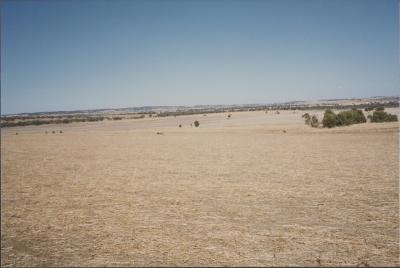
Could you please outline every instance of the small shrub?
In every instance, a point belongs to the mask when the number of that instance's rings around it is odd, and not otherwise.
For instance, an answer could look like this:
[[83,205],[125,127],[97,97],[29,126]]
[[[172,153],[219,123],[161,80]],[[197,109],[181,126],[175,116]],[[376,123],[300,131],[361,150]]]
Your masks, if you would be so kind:
[[181,126],[183,125],[179,124],[179,128],[183,127]]
[[227,118],[229,118],[227,119],[231,118],[231,114],[228,114]]
[[55,134],[55,131],[52,131],[52,134]]
[[195,127],[199,127],[200,123],[196,120],[195,122],[194,120],[194,125]]
[[310,113],[306,113],[301,116],[305,119],[305,124],[310,125],[311,123],[311,118],[309,114]]
[[313,127],[318,127],[319,125],[319,121],[317,116],[315,115],[313,115],[311,119],[310,125]]

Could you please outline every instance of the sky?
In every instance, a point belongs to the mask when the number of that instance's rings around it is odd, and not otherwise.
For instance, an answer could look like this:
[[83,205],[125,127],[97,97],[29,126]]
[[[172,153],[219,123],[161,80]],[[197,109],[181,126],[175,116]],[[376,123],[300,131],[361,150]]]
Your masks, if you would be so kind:
[[241,0],[64,0],[31,0],[9,1],[1,1],[1,114],[29,112],[167,105],[226,104],[270,103],[288,101],[399,95],[399,2],[395,0]]

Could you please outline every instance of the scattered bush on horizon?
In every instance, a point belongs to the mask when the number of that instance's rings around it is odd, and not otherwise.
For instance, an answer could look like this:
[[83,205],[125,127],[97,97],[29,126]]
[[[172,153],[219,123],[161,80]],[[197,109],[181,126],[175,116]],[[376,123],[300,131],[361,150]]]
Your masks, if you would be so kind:
[[183,127],[181,126],[183,125],[179,124],[179,128]]
[[363,110],[368,111],[374,111],[372,110],[380,111],[384,111],[384,106],[370,106],[372,107],[367,107]]
[[195,127],[199,127],[200,123],[196,120],[195,122],[194,120],[194,125]]
[[112,117],[113,120],[122,120],[122,117]]
[[231,118],[231,114],[228,114],[227,119],[230,119]]
[[143,114],[140,115],[131,117],[134,119],[140,119],[145,118],[145,115]]
[[388,113],[382,110],[374,110],[372,117],[371,115],[367,115],[370,120],[370,122],[376,123],[387,122],[394,122],[398,121],[398,119],[397,115]]
[[338,126],[346,126],[354,124],[365,123],[366,123],[366,118],[362,111],[362,110],[357,109],[353,108],[353,109],[345,111],[342,111],[337,114],[336,114],[331,110],[329,109],[325,111],[324,117],[322,123],[323,123],[323,127],[327,127],[330,128]]

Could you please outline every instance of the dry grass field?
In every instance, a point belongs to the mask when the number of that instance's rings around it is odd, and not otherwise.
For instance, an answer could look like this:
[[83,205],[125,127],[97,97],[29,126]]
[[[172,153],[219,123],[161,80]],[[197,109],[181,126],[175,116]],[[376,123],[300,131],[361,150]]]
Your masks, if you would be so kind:
[[[227,119],[225,114],[215,114],[102,122],[3,129],[1,139],[1,248],[2,266],[270,266],[296,265],[319,266],[347,265],[354,266],[399,266],[399,123],[364,124],[332,129],[314,129],[304,125],[300,112],[285,111],[280,114],[257,112],[232,113],[232,119]],[[200,128],[189,127],[194,120],[200,120]]]

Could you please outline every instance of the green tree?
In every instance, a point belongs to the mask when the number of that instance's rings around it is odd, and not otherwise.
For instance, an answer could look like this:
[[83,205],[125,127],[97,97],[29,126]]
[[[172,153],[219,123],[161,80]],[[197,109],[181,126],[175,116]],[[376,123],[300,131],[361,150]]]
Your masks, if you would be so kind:
[[337,116],[332,110],[329,109],[325,111],[324,116],[322,121],[323,127],[326,127],[331,128],[336,126]]

